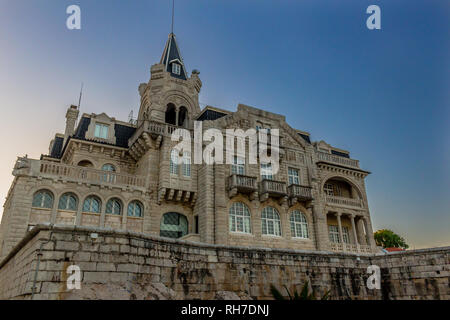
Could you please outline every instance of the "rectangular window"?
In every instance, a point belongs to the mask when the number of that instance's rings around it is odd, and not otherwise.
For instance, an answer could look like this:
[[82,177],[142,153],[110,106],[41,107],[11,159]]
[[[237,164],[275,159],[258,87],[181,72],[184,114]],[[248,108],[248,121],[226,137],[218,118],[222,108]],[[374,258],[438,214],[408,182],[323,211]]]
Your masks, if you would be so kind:
[[178,152],[174,150],[172,150],[170,158],[170,173],[173,174],[178,175],[178,161],[179,155],[178,157]]
[[183,160],[182,167],[183,176],[188,177],[192,176],[191,175],[191,157],[189,152],[184,152],[183,156]]
[[108,137],[108,131],[109,127],[108,125],[100,124],[96,124],[95,127],[95,136],[96,138],[107,139]]
[[343,239],[344,243],[350,244],[349,231],[348,227],[344,226],[342,226]]
[[236,174],[243,175],[245,174],[245,159],[241,157],[236,156],[235,155],[233,159],[232,170],[232,174]]
[[295,184],[298,185],[300,184],[299,173],[298,169],[290,168],[288,168],[288,171],[289,185]]
[[260,172],[262,180],[266,180],[265,179],[269,180],[273,180],[273,173],[271,163],[261,163],[261,167]]
[[175,63],[173,63],[172,66],[172,73],[178,75],[182,74],[181,73],[181,66],[179,64]]
[[339,231],[338,226],[333,225],[329,225],[329,236],[330,242],[336,243],[340,243]]

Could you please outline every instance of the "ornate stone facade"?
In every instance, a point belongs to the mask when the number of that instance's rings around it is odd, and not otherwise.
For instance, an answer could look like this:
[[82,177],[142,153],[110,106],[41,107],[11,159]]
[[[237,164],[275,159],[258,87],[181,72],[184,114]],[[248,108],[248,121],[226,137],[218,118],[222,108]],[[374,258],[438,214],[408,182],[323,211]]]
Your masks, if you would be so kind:
[[[117,229],[213,244],[291,249],[371,253],[376,251],[364,181],[369,172],[361,169],[358,161],[350,158],[349,152],[331,146],[323,141],[311,143],[309,133],[292,128],[288,125],[284,116],[240,104],[235,113],[208,106],[201,111],[198,98],[202,85],[197,69],[188,75],[174,35],[170,34],[160,62],[151,67],[150,81],[139,86],[141,103],[137,121],[123,122],[104,114],[83,114],[80,118],[77,106],[72,106],[67,110],[65,134],[57,134],[50,144],[49,153],[39,159],[19,158],[13,170],[14,179],[6,200],[0,230],[0,259],[5,257],[33,225],[47,223]],[[235,158],[236,164],[184,164],[176,165],[171,162],[171,152],[175,144],[170,135],[178,128],[184,128],[193,133],[194,121],[202,121],[203,131],[215,127],[224,133],[229,128],[280,129],[280,170],[274,175],[266,172],[262,177],[260,163],[253,165]],[[187,160],[191,155],[182,154]]]

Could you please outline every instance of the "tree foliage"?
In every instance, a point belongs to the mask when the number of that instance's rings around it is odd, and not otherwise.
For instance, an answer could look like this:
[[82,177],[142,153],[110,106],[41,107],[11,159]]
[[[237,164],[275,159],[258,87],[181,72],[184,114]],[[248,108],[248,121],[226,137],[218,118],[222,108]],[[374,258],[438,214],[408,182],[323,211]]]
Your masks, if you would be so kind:
[[392,247],[406,249],[410,246],[405,242],[404,238],[395,233],[391,230],[387,229],[381,229],[383,230],[379,230],[374,233],[374,237],[377,245],[382,247],[385,248],[390,248]]

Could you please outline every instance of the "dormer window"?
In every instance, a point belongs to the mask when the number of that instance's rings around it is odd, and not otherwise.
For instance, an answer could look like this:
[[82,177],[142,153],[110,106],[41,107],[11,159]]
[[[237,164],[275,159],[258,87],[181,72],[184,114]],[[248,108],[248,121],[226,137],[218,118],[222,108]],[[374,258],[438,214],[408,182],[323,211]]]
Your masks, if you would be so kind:
[[108,132],[109,126],[104,124],[99,124],[97,123],[95,127],[95,133],[94,133],[96,138],[107,139],[108,139]]
[[178,75],[182,74],[181,73],[181,65],[177,64],[178,63],[173,63],[172,66],[172,73]]

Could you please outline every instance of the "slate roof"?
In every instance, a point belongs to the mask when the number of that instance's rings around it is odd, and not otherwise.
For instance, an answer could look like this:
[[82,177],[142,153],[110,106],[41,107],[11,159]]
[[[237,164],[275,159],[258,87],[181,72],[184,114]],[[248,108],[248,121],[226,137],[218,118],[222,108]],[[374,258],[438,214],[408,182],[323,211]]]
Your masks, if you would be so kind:
[[215,120],[227,115],[228,114],[217,111],[209,109],[208,109],[204,111],[197,120],[197,121],[214,120]]
[[60,137],[56,137],[53,144],[52,149],[49,156],[53,158],[60,158],[63,146],[64,138]]
[[333,155],[342,156],[340,157],[350,158],[350,155],[346,153],[341,152],[333,150],[331,150],[331,152]]
[[[170,72],[173,77],[185,80],[187,80],[187,74],[183,60],[181,56],[179,48],[176,41],[174,33],[170,33],[160,62],[161,64],[165,64],[167,72]],[[180,75],[172,73],[172,62],[175,60],[179,60],[179,63],[181,63],[181,71]]]
[[298,133],[300,137],[301,136],[308,144],[311,144],[310,137],[307,135],[300,133]]

